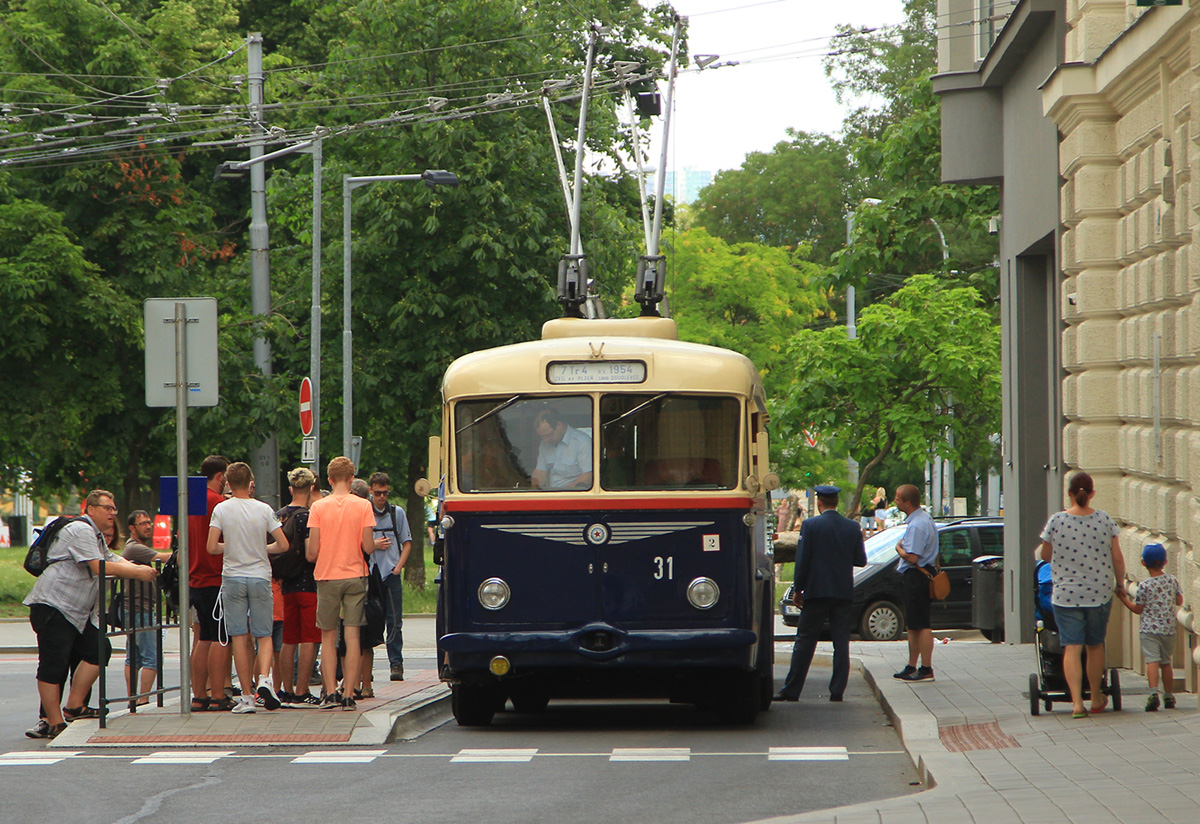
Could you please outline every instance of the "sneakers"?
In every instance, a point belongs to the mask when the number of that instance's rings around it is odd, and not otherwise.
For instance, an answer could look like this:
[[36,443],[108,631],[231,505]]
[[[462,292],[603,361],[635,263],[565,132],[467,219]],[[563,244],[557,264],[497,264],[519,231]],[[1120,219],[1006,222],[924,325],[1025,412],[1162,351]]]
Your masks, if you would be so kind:
[[357,708],[355,699],[351,696],[343,697],[341,709],[344,711],[356,711]]
[[296,702],[296,696],[293,694],[285,690],[280,690],[277,695],[282,707],[289,708]]
[[257,689],[255,703],[269,711],[280,709],[281,703],[272,688],[265,684],[261,684]]
[[44,719],[40,718],[35,725],[35,726],[25,731],[25,735],[31,739],[44,739],[50,737],[48,735],[51,725]]
[[1176,701],[1174,695],[1169,693],[1164,695],[1163,700],[1163,705],[1165,709],[1174,709],[1176,706]]
[[[1160,706],[1160,701],[1158,693],[1154,691],[1148,698],[1145,705],[1145,712],[1154,712],[1159,710]],[[1172,704],[1174,703],[1172,699]]]
[[402,664],[391,665],[390,676],[390,681],[404,681],[404,669]]
[[236,714],[251,714],[257,711],[255,699],[249,696],[243,695],[238,698],[236,704],[231,711]]
[[303,695],[290,695],[290,701],[285,701],[284,705],[291,708],[317,708],[321,706],[321,700],[310,692]]
[[894,678],[900,680],[907,680],[916,673],[917,668],[907,664],[901,671],[894,673]]
[[[911,672],[902,672],[896,675],[897,679],[908,682],[929,681],[935,680],[933,671],[931,667],[919,667]],[[911,667],[906,667],[906,670],[911,670]]]
[[326,694],[321,699],[317,707],[318,709],[325,710],[338,709],[342,707],[342,701],[335,695]]

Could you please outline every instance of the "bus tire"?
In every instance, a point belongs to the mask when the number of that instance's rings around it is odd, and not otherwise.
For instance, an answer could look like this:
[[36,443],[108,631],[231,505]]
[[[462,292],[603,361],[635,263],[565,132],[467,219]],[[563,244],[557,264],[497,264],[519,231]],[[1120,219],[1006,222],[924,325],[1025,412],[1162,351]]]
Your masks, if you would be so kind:
[[747,725],[753,723],[760,709],[760,691],[761,679],[757,670],[749,673],[739,672],[730,673],[726,684],[726,688],[717,709],[719,716],[723,722],[728,724]]
[[497,709],[497,697],[494,690],[482,685],[458,684],[452,686],[452,711],[458,726],[489,726]]

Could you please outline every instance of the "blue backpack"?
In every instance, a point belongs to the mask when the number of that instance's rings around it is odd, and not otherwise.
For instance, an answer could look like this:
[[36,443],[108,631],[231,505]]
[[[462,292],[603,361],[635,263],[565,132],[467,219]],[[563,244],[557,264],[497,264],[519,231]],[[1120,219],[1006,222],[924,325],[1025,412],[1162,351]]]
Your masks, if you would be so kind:
[[45,526],[30,547],[23,565],[25,570],[35,576],[39,576],[54,562],[66,559],[56,559],[52,562],[48,557],[50,548],[57,538],[59,533],[67,524],[83,519],[83,516],[74,517],[60,516]]

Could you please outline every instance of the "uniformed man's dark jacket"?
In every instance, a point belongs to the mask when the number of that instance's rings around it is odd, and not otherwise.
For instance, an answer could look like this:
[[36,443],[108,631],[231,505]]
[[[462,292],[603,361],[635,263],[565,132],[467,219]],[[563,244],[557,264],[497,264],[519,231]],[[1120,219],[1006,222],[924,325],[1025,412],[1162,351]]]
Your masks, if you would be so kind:
[[866,559],[862,529],[859,524],[831,509],[807,519],[801,525],[794,577],[796,590],[803,593],[805,599],[826,598],[852,599],[854,566],[866,566]]

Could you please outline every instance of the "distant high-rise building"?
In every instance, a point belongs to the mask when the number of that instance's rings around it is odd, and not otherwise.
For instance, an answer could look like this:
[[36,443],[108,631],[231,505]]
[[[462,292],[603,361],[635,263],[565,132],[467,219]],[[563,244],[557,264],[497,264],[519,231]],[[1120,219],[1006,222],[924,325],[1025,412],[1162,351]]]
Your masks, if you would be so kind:
[[[668,171],[665,178],[665,194],[678,203],[693,203],[697,198],[701,189],[710,184],[713,178],[713,172],[706,170],[698,170],[691,168],[686,168],[680,173]],[[657,191],[652,186],[651,191]]]

